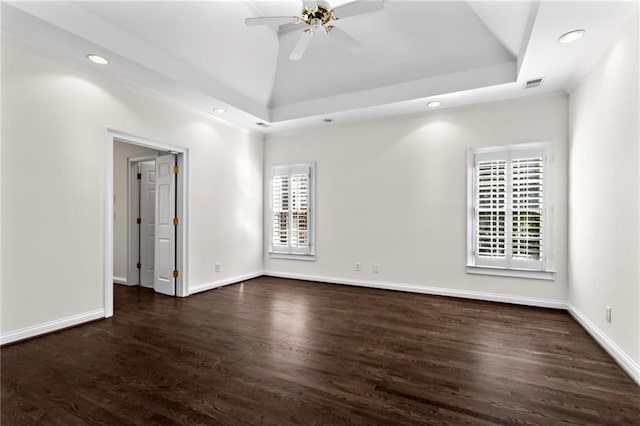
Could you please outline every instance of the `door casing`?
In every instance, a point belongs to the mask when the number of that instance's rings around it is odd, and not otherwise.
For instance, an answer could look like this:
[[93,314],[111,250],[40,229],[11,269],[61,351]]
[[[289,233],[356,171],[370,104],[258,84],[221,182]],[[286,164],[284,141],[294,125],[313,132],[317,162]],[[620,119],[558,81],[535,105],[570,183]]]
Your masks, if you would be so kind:
[[105,318],[113,316],[113,216],[114,212],[113,199],[113,146],[115,140],[130,144],[161,151],[166,151],[177,154],[177,161],[179,169],[177,185],[177,215],[180,219],[176,232],[176,264],[179,274],[176,280],[176,297],[188,297],[188,247],[189,205],[188,201],[189,165],[189,148],[170,145],[110,128],[105,128],[104,145],[105,149],[104,212],[104,276],[103,280],[104,292],[104,304]]

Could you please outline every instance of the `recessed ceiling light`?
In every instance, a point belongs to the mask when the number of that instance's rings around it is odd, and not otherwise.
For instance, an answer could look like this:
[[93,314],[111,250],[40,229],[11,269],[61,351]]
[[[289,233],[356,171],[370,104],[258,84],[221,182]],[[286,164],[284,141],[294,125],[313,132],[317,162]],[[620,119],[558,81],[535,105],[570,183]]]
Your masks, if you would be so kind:
[[441,102],[439,101],[432,101],[427,104],[428,107],[433,108],[437,107],[441,105]]
[[323,121],[327,123],[330,123],[334,121],[334,119],[330,118],[325,118]]
[[226,114],[227,112],[228,111],[222,108],[216,108],[213,110],[215,113],[222,114]]
[[576,29],[578,30],[573,30],[562,35],[558,38],[559,42],[564,44],[573,42],[579,39],[584,35],[586,31],[583,29]]
[[97,64],[104,65],[108,64],[109,62],[107,59],[101,56],[94,54],[88,54],[87,57],[89,60]]

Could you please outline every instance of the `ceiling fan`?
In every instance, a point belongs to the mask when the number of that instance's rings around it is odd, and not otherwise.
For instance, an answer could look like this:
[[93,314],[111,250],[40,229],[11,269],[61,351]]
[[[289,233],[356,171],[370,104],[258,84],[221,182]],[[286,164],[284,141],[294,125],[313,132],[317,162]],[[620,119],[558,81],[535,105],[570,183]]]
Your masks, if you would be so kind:
[[302,0],[303,5],[300,16],[278,16],[246,18],[245,24],[249,26],[262,25],[279,25],[282,31],[299,25],[304,28],[289,56],[289,60],[300,60],[306,50],[315,31],[321,29],[338,41],[342,43],[355,54],[360,53],[364,46],[345,32],[331,23],[336,20],[383,9],[383,0],[357,0],[332,9],[329,3],[323,0]]

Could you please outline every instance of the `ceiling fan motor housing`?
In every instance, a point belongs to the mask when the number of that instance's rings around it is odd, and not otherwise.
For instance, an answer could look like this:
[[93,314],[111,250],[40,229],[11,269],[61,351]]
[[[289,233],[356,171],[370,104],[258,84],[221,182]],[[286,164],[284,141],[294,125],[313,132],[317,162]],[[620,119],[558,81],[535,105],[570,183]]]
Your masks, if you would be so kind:
[[308,25],[314,29],[318,29],[320,25],[328,32],[334,27],[330,25],[326,25],[331,21],[337,19],[334,14],[328,3],[322,2],[318,2],[316,7],[310,8],[304,6],[301,13],[300,21]]

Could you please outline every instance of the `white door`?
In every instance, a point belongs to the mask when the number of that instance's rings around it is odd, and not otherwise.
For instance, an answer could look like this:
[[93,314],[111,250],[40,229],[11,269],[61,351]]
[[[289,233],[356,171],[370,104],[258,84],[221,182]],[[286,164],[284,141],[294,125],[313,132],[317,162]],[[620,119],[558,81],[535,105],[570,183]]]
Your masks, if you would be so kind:
[[176,163],[176,155],[170,154],[156,158],[156,200],[155,253],[154,288],[156,292],[175,296],[175,279],[174,275],[175,265],[175,230],[174,219],[176,215],[176,179],[173,169]]
[[155,231],[156,177],[155,161],[148,161],[139,164],[140,182],[140,240],[140,247],[139,260],[141,265],[140,270],[140,285],[146,287],[154,288],[154,269],[155,259],[154,260]]

